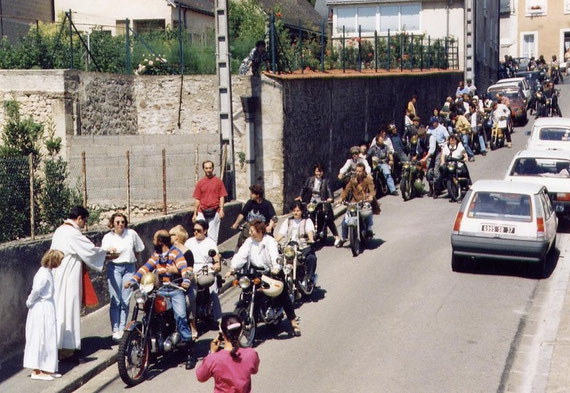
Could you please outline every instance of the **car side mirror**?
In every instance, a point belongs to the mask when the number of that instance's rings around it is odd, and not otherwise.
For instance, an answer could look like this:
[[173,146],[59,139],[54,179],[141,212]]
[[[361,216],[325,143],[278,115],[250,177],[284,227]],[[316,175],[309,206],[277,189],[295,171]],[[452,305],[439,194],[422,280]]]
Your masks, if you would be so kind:
[[531,135],[531,131],[526,131],[525,134],[526,136],[530,136]]

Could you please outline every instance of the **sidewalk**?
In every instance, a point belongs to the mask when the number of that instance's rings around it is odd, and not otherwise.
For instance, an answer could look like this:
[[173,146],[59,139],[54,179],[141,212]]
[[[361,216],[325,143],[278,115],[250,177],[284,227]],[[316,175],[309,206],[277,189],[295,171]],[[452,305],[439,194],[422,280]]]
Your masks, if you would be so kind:
[[[81,323],[83,362],[59,362],[59,368],[62,378],[51,381],[30,380],[29,376],[32,370],[22,369],[23,357],[23,352],[6,361],[0,365],[0,392],[20,392],[33,393],[37,392],[54,393],[59,392],[63,393],[72,392],[92,378],[116,362],[118,345],[112,341],[110,328],[108,304],[100,309],[82,318]],[[238,234],[218,246],[223,256],[228,257],[232,255],[237,243]],[[221,290],[222,295],[232,287],[232,280],[227,280]],[[343,205],[335,209],[335,217],[342,215],[346,209]],[[222,266],[222,275],[226,272],[228,267]],[[288,216],[282,216],[279,223],[280,223]]]

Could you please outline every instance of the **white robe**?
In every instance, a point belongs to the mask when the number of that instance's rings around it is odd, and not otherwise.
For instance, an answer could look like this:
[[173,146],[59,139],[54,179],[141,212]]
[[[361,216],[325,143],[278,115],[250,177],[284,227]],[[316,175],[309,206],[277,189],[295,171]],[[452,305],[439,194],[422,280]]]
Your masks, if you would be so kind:
[[51,249],[56,249],[64,252],[64,258],[60,266],[54,270],[54,276],[55,300],[58,330],[58,349],[81,349],[80,318],[82,295],[82,262],[101,273],[104,264],[106,252],[104,249],[97,247],[85,236],[81,232],[72,220],[66,220],[70,225],[63,224],[55,232],[52,239]]
[[46,267],[41,267],[34,277],[32,289],[26,302],[26,305],[29,309],[26,322],[26,331],[25,329],[26,341],[23,363],[23,368],[37,369],[52,373],[58,371],[58,356],[56,330],[56,317],[54,299],[54,282],[52,271]]

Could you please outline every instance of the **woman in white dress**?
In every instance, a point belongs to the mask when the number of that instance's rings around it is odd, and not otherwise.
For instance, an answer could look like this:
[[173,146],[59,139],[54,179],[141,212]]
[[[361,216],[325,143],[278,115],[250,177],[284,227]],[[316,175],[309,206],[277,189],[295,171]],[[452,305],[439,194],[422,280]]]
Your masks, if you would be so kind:
[[49,381],[62,376],[58,372],[58,354],[56,330],[56,316],[54,298],[54,282],[52,270],[60,265],[65,255],[60,250],[49,250],[42,258],[40,268],[34,277],[32,289],[25,304],[29,308],[26,324],[26,342],[23,363],[23,367],[33,369],[31,379]]
[[128,227],[128,222],[126,217],[123,213],[117,212],[111,216],[108,226],[112,230],[103,237],[101,247],[109,252],[119,254],[116,258],[112,259],[107,266],[107,279],[110,297],[110,316],[112,331],[112,337],[114,341],[119,341],[123,334],[127,321],[129,309],[130,296],[132,291],[124,288],[124,284],[131,279],[136,269],[135,265],[140,253],[144,250],[145,246],[138,234],[133,230]]

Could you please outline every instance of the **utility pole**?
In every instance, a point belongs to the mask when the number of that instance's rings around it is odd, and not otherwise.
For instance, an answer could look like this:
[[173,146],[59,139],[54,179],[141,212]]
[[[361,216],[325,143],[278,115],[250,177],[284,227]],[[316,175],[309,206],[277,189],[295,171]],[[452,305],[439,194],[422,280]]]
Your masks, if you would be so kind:
[[225,168],[221,168],[221,172],[227,172],[224,177],[226,188],[231,197],[235,199],[235,168],[234,155],[233,132],[232,94],[231,87],[231,72],[229,36],[228,0],[215,0],[215,22],[216,44],[216,63],[218,82],[218,98],[219,120],[220,142],[220,165],[224,164],[223,155],[224,147],[227,147],[227,162]]

